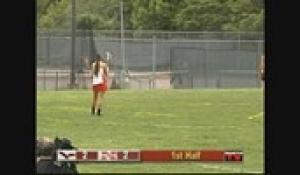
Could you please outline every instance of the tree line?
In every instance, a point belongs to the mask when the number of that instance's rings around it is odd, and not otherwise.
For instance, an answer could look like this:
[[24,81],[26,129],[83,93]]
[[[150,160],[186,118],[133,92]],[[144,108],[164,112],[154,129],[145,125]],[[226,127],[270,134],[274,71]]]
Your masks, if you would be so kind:
[[[264,0],[123,0],[124,29],[129,30],[157,30],[180,31],[264,31]],[[120,30],[120,20],[121,16],[120,9],[120,4],[121,0],[76,0],[77,9],[76,20],[78,29],[113,30]],[[45,29],[68,29],[71,25],[71,0],[37,0],[37,27]]]

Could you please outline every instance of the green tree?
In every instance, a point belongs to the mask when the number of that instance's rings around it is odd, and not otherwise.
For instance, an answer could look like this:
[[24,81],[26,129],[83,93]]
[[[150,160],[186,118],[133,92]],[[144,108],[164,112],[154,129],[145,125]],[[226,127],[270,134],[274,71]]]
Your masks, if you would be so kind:
[[[124,4],[124,28],[137,30],[176,30],[199,31],[259,31],[263,30],[264,14],[264,0],[123,0]],[[120,0],[76,0],[77,4],[77,20],[79,29],[89,29],[92,22],[92,29],[120,30]],[[37,5],[38,27],[43,28],[66,28],[70,25],[71,7],[71,0],[38,0]]]
[[78,16],[80,16],[78,20],[79,21],[88,17],[92,19],[90,20],[96,21],[95,26],[94,24],[94,29],[116,29],[119,25],[118,15],[119,13],[118,0],[79,0],[80,5],[78,7]]
[[41,16],[46,14],[48,9],[50,5],[59,3],[61,1],[59,0],[38,0],[36,1],[37,11],[36,13],[37,15],[38,20]]
[[153,1],[145,0],[132,0],[132,6],[133,8],[131,17],[131,21],[134,29],[161,30],[167,30],[174,29],[175,27],[173,20],[173,18],[177,11],[178,6],[177,5],[181,3],[181,1],[175,0],[151,0]]
[[238,1],[234,0],[230,0],[226,2],[228,6],[231,7],[230,13],[228,16],[230,20],[230,21],[222,26],[222,30],[237,31],[262,31],[263,29],[264,14],[264,10],[263,1],[261,0],[240,0]]
[[220,0],[199,0],[201,1],[193,0],[185,0],[185,7],[181,9],[175,18],[175,21],[178,29],[186,30],[205,31],[218,31],[222,29],[222,25],[228,22],[229,20],[227,15],[230,13],[230,8],[226,5],[226,1]]
[[52,1],[45,6],[44,5],[44,9],[39,12],[43,12],[38,20],[38,27],[43,28],[64,28],[70,25],[70,20],[69,22],[68,17],[70,13],[70,0],[55,0],[57,1]]
[[81,16],[80,14],[77,24],[77,29],[86,30],[91,30],[97,28],[100,24],[100,20],[97,16],[89,14],[82,14]]

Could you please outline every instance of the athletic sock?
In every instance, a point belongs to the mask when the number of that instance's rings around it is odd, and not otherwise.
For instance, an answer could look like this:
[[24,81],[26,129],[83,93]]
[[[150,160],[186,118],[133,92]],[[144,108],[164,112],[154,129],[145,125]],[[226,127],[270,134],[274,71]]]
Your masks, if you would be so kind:
[[97,111],[97,115],[99,115],[100,117],[101,113],[101,109],[99,108]]

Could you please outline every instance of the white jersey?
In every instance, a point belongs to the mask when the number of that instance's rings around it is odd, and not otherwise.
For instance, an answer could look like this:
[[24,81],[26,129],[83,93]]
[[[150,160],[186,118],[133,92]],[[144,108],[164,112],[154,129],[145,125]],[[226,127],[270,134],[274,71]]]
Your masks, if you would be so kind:
[[104,72],[103,67],[100,66],[98,73],[98,75],[95,75],[94,72],[95,67],[95,63],[93,63],[93,67],[92,71],[93,69],[92,84],[95,85],[104,83],[104,79],[103,78]]
[[98,76],[94,75],[93,76],[92,83],[93,85],[102,84],[104,82],[103,77],[103,75],[102,77],[99,73]]

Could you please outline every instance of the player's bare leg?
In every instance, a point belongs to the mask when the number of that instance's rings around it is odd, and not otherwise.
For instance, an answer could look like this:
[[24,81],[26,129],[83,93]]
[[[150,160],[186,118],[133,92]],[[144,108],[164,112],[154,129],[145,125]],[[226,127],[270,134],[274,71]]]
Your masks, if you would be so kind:
[[94,116],[95,113],[95,109],[98,97],[98,92],[94,91],[93,94],[93,99],[92,103],[91,112]]
[[101,115],[102,104],[103,100],[104,94],[103,92],[98,92],[100,93],[99,97],[97,101],[96,107],[97,113],[97,115]]

